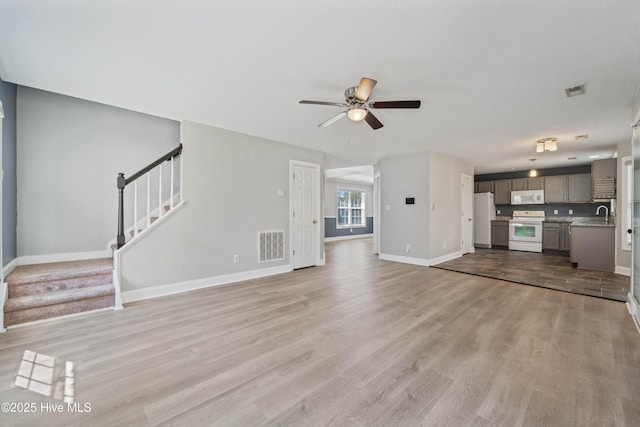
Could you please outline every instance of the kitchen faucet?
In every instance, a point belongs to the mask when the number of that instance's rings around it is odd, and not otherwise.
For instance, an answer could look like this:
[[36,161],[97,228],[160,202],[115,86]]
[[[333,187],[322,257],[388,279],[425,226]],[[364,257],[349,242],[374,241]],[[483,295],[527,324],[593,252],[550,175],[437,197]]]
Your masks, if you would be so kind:
[[603,208],[605,209],[605,223],[609,222],[608,221],[609,213],[608,207],[604,205],[601,205],[597,207],[596,214],[597,215],[599,216],[600,209]]

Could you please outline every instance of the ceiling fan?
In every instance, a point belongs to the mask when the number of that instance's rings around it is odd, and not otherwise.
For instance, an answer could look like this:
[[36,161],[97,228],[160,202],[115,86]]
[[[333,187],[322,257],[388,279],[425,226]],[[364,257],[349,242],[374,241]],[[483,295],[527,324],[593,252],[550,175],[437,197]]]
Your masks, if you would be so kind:
[[420,108],[421,100],[389,101],[373,101],[369,102],[369,98],[377,82],[377,81],[363,76],[358,86],[348,88],[345,92],[345,103],[304,100],[298,101],[302,104],[323,105],[346,107],[347,109],[328,119],[318,125],[320,127],[326,127],[346,116],[353,121],[359,121],[364,120],[375,130],[384,126],[373,114],[369,109],[397,109],[401,108],[416,109]]

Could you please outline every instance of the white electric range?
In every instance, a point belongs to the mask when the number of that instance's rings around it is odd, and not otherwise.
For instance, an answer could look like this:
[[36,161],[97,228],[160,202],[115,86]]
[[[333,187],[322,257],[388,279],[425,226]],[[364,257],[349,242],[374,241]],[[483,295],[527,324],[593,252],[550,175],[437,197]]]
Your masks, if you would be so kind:
[[516,250],[534,252],[542,252],[542,224],[545,218],[545,211],[514,211],[512,219],[509,222],[509,250]]

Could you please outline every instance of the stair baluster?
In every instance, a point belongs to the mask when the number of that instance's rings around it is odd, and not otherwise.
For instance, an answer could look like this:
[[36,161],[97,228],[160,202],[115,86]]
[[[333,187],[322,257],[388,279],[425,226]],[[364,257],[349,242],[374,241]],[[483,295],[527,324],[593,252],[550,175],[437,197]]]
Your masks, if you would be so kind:
[[[146,220],[147,228],[151,223],[150,191],[151,170],[159,166],[158,171],[159,183],[158,198],[159,202],[158,211],[158,217],[163,216],[162,197],[162,165],[165,161],[169,161],[171,165],[170,187],[170,210],[174,209],[174,166],[175,158],[179,156],[181,162],[182,147],[182,143],[179,146],[129,177],[125,177],[124,173],[119,173],[117,178],[118,198],[118,232],[116,240],[117,248],[121,248],[126,242],[124,223],[124,190],[128,184],[134,183],[134,207],[133,218],[134,222],[133,235],[137,236],[139,232],[138,227],[138,214],[137,179],[144,175],[147,177],[147,207],[146,212],[147,216]],[[178,193],[182,202],[182,192]]]

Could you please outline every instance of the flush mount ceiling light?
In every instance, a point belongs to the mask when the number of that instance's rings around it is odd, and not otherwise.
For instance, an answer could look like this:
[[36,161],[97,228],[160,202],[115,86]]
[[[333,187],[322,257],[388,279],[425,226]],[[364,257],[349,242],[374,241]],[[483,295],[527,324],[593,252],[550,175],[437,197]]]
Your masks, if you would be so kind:
[[586,89],[584,84],[580,85],[569,88],[564,89],[565,91],[566,97],[572,97],[584,94],[586,93]]
[[354,105],[350,108],[349,109],[347,113],[348,117],[353,121],[360,121],[364,119],[368,112],[363,108],[359,105],[358,104]]
[[536,169],[533,166],[533,165],[536,160],[537,159],[533,158],[529,160],[532,162],[532,168],[529,172],[529,177],[537,177],[538,174]]
[[557,149],[557,138],[547,137],[549,138],[543,138],[536,141],[537,145],[536,152],[540,153],[546,151],[556,151]]

